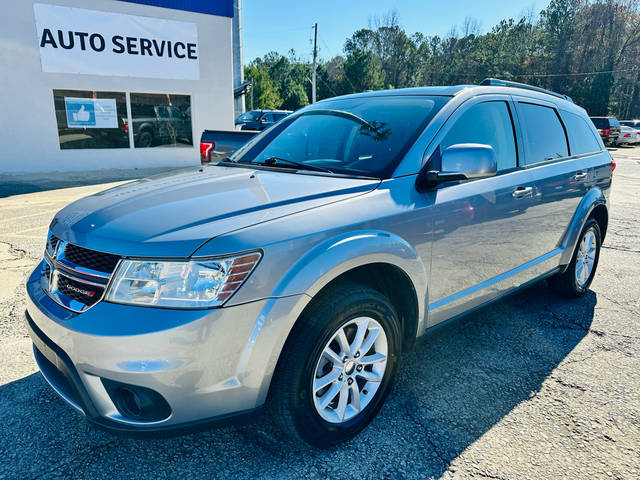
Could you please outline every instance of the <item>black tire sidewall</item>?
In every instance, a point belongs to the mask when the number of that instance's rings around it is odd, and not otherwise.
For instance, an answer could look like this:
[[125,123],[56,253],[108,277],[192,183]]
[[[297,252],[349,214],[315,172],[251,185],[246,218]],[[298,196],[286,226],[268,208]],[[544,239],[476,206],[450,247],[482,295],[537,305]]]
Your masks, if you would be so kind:
[[[293,369],[294,378],[293,385],[295,391],[289,406],[295,429],[303,439],[314,446],[327,447],[350,439],[368,425],[381,407],[389,392],[395,372],[401,347],[401,336],[397,314],[386,298],[374,290],[368,289],[353,296],[341,299],[329,308],[319,309],[324,311],[325,315],[317,311],[312,311],[310,315],[319,314],[313,321],[323,322],[322,333],[314,338],[309,338],[289,360],[300,362],[298,368]],[[364,410],[352,419],[340,424],[335,424],[325,421],[316,411],[313,399],[312,382],[317,362],[326,344],[340,327],[352,320],[362,316],[367,316],[375,319],[384,329],[388,345],[387,365],[383,379],[374,397]],[[333,315],[327,315],[327,310],[333,311]]]
[[152,146],[153,141],[153,137],[151,133],[145,130],[146,131],[141,132],[140,135],[139,146],[142,148],[147,148]]

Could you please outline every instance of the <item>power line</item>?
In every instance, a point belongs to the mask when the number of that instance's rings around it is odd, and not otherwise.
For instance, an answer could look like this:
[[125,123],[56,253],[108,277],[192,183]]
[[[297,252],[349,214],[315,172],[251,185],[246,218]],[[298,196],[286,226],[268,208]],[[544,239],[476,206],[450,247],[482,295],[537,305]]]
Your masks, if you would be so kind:
[[[342,70],[344,78],[345,78],[353,90],[355,92],[359,91],[357,89],[349,77],[343,66]],[[339,55],[333,55],[330,48],[322,36],[319,36],[319,37],[321,41],[326,47],[329,54],[330,55],[334,58]]]
[[527,74],[513,75],[516,76],[542,77],[553,77],[576,76],[586,76],[613,73],[627,72],[634,71],[638,71],[638,68],[631,68],[629,69],[624,69],[612,70],[589,72],[572,73],[552,74],[540,74],[536,73],[532,74]]

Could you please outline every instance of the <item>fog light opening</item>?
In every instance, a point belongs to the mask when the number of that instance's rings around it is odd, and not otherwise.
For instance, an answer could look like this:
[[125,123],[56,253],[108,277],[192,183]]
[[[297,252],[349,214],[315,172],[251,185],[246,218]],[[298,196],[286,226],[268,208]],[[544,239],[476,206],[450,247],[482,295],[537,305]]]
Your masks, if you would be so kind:
[[126,415],[133,417],[140,417],[143,412],[143,403],[138,394],[130,389],[125,387],[124,387],[119,390],[119,394],[121,401],[121,405],[126,411]]

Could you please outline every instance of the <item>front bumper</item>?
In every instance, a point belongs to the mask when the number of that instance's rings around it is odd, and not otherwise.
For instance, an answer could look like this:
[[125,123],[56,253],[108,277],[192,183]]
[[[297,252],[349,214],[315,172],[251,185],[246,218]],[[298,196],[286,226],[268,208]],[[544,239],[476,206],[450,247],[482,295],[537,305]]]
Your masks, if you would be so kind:
[[[264,404],[275,365],[290,329],[309,299],[306,295],[261,300],[237,306],[205,310],[175,310],[130,306],[101,302],[86,312],[77,314],[62,307],[49,298],[40,286],[38,266],[27,282],[28,299],[26,321],[34,346],[34,354],[44,377],[63,398],[96,425],[116,432],[134,434],[157,434],[178,433],[253,416]],[[110,391],[105,388],[105,380],[139,387],[157,392],[169,404],[170,412],[166,418],[150,421],[137,419],[122,410]]]

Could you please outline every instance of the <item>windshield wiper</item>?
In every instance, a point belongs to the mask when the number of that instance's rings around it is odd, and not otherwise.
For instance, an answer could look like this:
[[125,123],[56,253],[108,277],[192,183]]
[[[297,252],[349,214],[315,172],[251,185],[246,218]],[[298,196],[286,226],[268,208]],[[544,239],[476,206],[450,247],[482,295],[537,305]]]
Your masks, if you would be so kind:
[[311,165],[275,156],[273,156],[266,159],[261,163],[256,163],[259,165],[273,166],[280,162],[292,165],[299,168],[299,169],[306,170],[318,171],[332,174],[336,172],[334,172],[328,168]]

